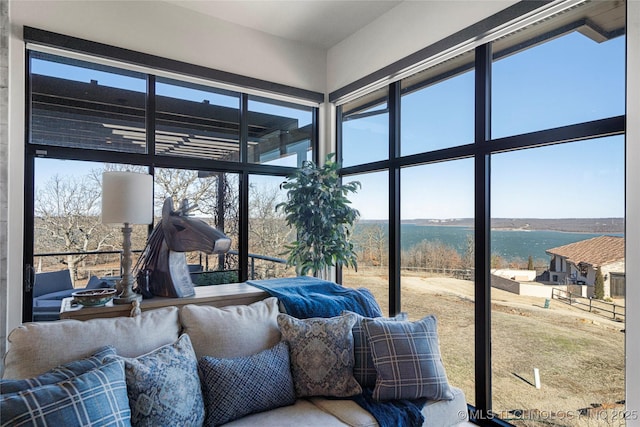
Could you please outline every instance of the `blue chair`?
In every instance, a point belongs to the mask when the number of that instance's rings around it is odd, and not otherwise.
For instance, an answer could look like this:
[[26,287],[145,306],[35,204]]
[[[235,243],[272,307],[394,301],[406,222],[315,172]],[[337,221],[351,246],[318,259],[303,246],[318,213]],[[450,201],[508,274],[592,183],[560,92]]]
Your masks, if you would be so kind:
[[85,288],[73,288],[69,270],[60,270],[60,271],[37,273],[35,276],[35,281],[33,291],[33,321],[49,321],[58,320],[63,298],[71,297],[73,292],[88,289],[111,288],[115,287],[115,282],[114,278],[108,278],[102,279],[95,276],[91,276]]

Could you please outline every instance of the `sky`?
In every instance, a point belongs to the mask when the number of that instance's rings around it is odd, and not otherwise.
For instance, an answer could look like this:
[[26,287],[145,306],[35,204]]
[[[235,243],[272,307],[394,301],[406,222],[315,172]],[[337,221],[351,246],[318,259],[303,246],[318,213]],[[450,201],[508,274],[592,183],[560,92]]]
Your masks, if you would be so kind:
[[[492,109],[492,136],[496,138],[624,114],[624,36],[599,44],[578,33],[571,34],[495,62],[493,68]],[[615,136],[588,141],[570,143],[493,155],[491,161],[492,175],[491,213],[493,217],[534,218],[624,217],[624,136]],[[401,152],[406,155],[473,142],[473,72],[469,72],[402,97]],[[403,219],[430,218],[473,218],[473,160],[463,159],[443,163],[406,168],[401,171],[401,210]],[[388,116],[384,114],[345,122],[343,129],[345,143],[343,165],[347,166],[385,159],[387,155]],[[364,219],[388,219],[387,177],[385,172],[346,177],[345,181],[360,180],[363,189],[349,197]],[[197,90],[168,84],[158,82],[158,94],[237,107],[238,99],[233,93]],[[102,165],[94,163],[36,159],[36,186],[41,186],[56,173],[84,174]],[[145,92],[143,75],[121,76],[92,70],[91,77],[101,84]],[[33,72],[86,81],[86,71],[35,60]],[[251,101],[251,110],[299,117],[301,127],[308,123],[310,115],[304,111]]]
[[[571,34],[494,62],[492,96],[492,137],[497,138],[599,119],[624,114],[624,57],[625,39],[621,37],[599,44],[578,33]],[[572,218],[624,216],[624,136],[616,136],[493,155],[491,159],[491,215],[502,218]],[[402,97],[401,112],[401,151],[403,155],[473,143],[473,72],[469,72]],[[473,162],[468,159],[405,169],[401,172],[401,214],[403,219],[430,218],[473,218]],[[345,143],[343,164],[347,166],[387,158],[388,115],[382,114],[345,122],[343,132]],[[360,180],[364,188],[351,199],[364,219],[387,219],[387,177],[383,173],[353,176],[346,180]]]

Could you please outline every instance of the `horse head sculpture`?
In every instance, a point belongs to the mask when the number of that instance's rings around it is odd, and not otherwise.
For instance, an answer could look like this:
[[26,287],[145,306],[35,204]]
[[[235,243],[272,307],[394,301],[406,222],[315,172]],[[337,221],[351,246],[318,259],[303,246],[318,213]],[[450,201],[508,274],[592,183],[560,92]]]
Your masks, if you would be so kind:
[[186,297],[196,294],[189,273],[185,252],[192,251],[200,251],[210,254],[224,254],[230,249],[231,240],[220,231],[201,220],[188,215],[196,206],[189,206],[187,199],[183,200],[179,209],[173,210],[173,199],[168,196],[163,205],[162,218],[159,224],[153,229],[146,246],[135,267],[135,271],[146,271],[149,276],[149,292],[154,295],[168,297]]

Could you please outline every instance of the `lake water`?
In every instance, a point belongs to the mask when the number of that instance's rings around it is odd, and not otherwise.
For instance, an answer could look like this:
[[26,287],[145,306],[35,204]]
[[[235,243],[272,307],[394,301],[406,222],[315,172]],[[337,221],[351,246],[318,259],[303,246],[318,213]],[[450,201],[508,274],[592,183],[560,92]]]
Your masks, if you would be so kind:
[[[545,250],[603,235],[602,233],[597,234],[538,230],[527,231],[519,230],[491,230],[491,253],[506,259],[520,258],[526,261],[530,255],[535,260],[549,260],[549,255],[545,254]],[[401,229],[401,245],[403,250],[407,250],[423,240],[434,241],[439,241],[456,249],[460,254],[464,254],[467,243],[467,236],[473,235],[473,229],[465,227],[445,226],[426,226],[410,224],[402,224]],[[622,233],[609,233],[608,235],[622,236]],[[360,227],[368,227],[368,224]],[[355,229],[356,235],[359,230]]]

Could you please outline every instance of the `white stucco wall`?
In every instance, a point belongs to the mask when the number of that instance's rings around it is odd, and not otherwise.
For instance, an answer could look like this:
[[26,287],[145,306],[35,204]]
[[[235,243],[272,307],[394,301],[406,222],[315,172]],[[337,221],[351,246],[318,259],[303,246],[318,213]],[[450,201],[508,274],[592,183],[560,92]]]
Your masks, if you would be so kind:
[[10,17],[13,27],[14,36],[19,37],[24,25],[151,54],[247,76],[319,92],[325,92],[326,57],[323,49],[307,46],[214,18],[163,1],[108,1],[12,0]]

